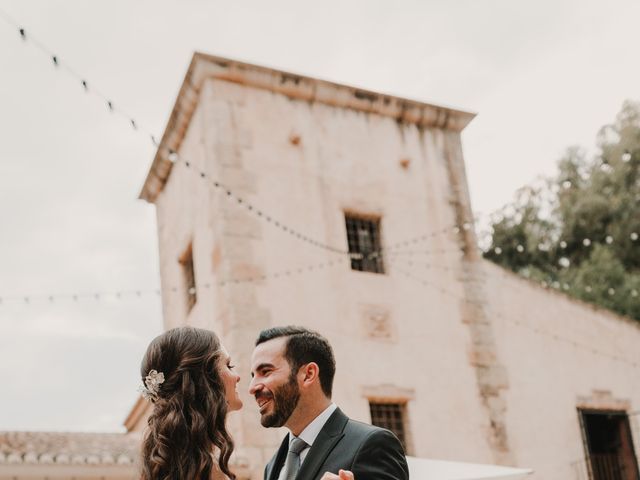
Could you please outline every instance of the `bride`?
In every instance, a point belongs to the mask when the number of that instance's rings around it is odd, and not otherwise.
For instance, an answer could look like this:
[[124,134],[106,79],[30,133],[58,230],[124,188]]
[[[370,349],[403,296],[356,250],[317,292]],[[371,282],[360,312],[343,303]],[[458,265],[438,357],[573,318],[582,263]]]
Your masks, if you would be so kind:
[[148,347],[141,364],[141,373],[145,387],[141,388],[143,396],[153,403],[153,410],[149,418],[142,446],[142,480],[207,480],[228,478],[235,480],[235,475],[229,470],[229,460],[235,446],[225,424],[227,412],[241,409],[242,403],[235,387],[241,378],[234,371],[228,354],[216,335],[212,331],[188,327],[181,327],[169,330],[155,338]]
[[[227,412],[241,409],[242,404],[236,388],[240,378],[234,371],[230,356],[213,331],[189,327],[180,327],[169,330],[155,338],[148,347],[141,364],[141,374],[144,385],[141,389],[142,395],[153,404],[142,446],[141,480],[235,480],[236,476],[229,468],[229,460],[235,446],[225,424]],[[353,480],[351,472],[340,471],[338,476],[327,472],[321,480]]]

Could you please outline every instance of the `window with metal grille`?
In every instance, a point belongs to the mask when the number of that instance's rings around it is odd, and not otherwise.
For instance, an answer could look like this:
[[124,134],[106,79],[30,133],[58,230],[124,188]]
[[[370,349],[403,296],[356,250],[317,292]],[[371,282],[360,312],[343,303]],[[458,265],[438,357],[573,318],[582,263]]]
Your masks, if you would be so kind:
[[391,431],[397,436],[407,452],[407,438],[405,430],[406,420],[406,404],[402,403],[386,403],[370,402],[371,423],[376,426],[382,427]]
[[180,256],[179,262],[182,267],[186,296],[187,312],[190,312],[197,301],[197,296],[195,276],[193,260],[193,254],[192,245],[191,243],[184,253]]
[[351,268],[354,270],[384,274],[384,269],[381,247],[380,219],[363,217],[350,214],[345,214],[347,235],[349,252],[351,256]]
[[587,456],[586,468],[590,480],[636,480],[640,479],[637,460],[635,455],[628,414],[623,411],[607,411],[583,409],[579,409],[583,440]]

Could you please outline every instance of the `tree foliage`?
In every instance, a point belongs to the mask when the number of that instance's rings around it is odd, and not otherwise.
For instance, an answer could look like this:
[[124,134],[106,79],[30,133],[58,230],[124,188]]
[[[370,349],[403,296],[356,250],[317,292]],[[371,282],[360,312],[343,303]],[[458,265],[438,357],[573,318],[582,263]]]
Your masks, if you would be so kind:
[[541,184],[526,186],[517,192],[515,201],[504,209],[501,215],[492,222],[492,238],[490,247],[484,253],[485,257],[501,265],[550,287],[565,291],[569,295],[596,304],[640,321],[640,103],[625,102],[614,123],[602,127],[597,137],[598,153],[589,159],[581,148],[570,147],[558,163],[558,172],[555,177],[543,180]]

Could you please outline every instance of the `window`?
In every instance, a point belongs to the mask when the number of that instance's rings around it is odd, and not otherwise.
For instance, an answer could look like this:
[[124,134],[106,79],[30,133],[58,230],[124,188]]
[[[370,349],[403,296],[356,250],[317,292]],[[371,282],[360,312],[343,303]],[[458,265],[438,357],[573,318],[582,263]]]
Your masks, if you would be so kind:
[[384,270],[381,246],[380,223],[380,219],[355,216],[347,213],[345,216],[349,252],[351,255],[351,268],[354,270],[384,274]]
[[192,244],[190,244],[186,251],[182,255],[179,260],[182,267],[186,295],[187,311],[189,313],[197,301],[197,296],[193,258]]
[[396,435],[402,444],[406,452],[408,452],[407,444],[406,425],[406,404],[402,403],[388,403],[370,402],[371,423],[376,426],[382,427],[391,431]]
[[638,466],[634,451],[628,415],[623,411],[579,410],[589,474],[590,480],[639,480]]

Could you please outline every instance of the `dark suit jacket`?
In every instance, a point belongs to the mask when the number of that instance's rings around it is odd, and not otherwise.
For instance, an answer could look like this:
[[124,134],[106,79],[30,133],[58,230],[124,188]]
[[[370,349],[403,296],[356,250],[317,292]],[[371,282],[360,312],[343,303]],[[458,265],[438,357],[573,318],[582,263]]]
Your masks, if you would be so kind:
[[[297,475],[295,480],[319,480],[326,471],[337,474],[339,469],[351,470],[355,476],[355,480],[409,480],[409,474],[405,454],[402,446],[396,436],[388,430],[351,420],[338,408],[331,415],[308,452]],[[277,480],[288,451],[288,434],[277,452],[267,465],[264,474],[264,480]]]

